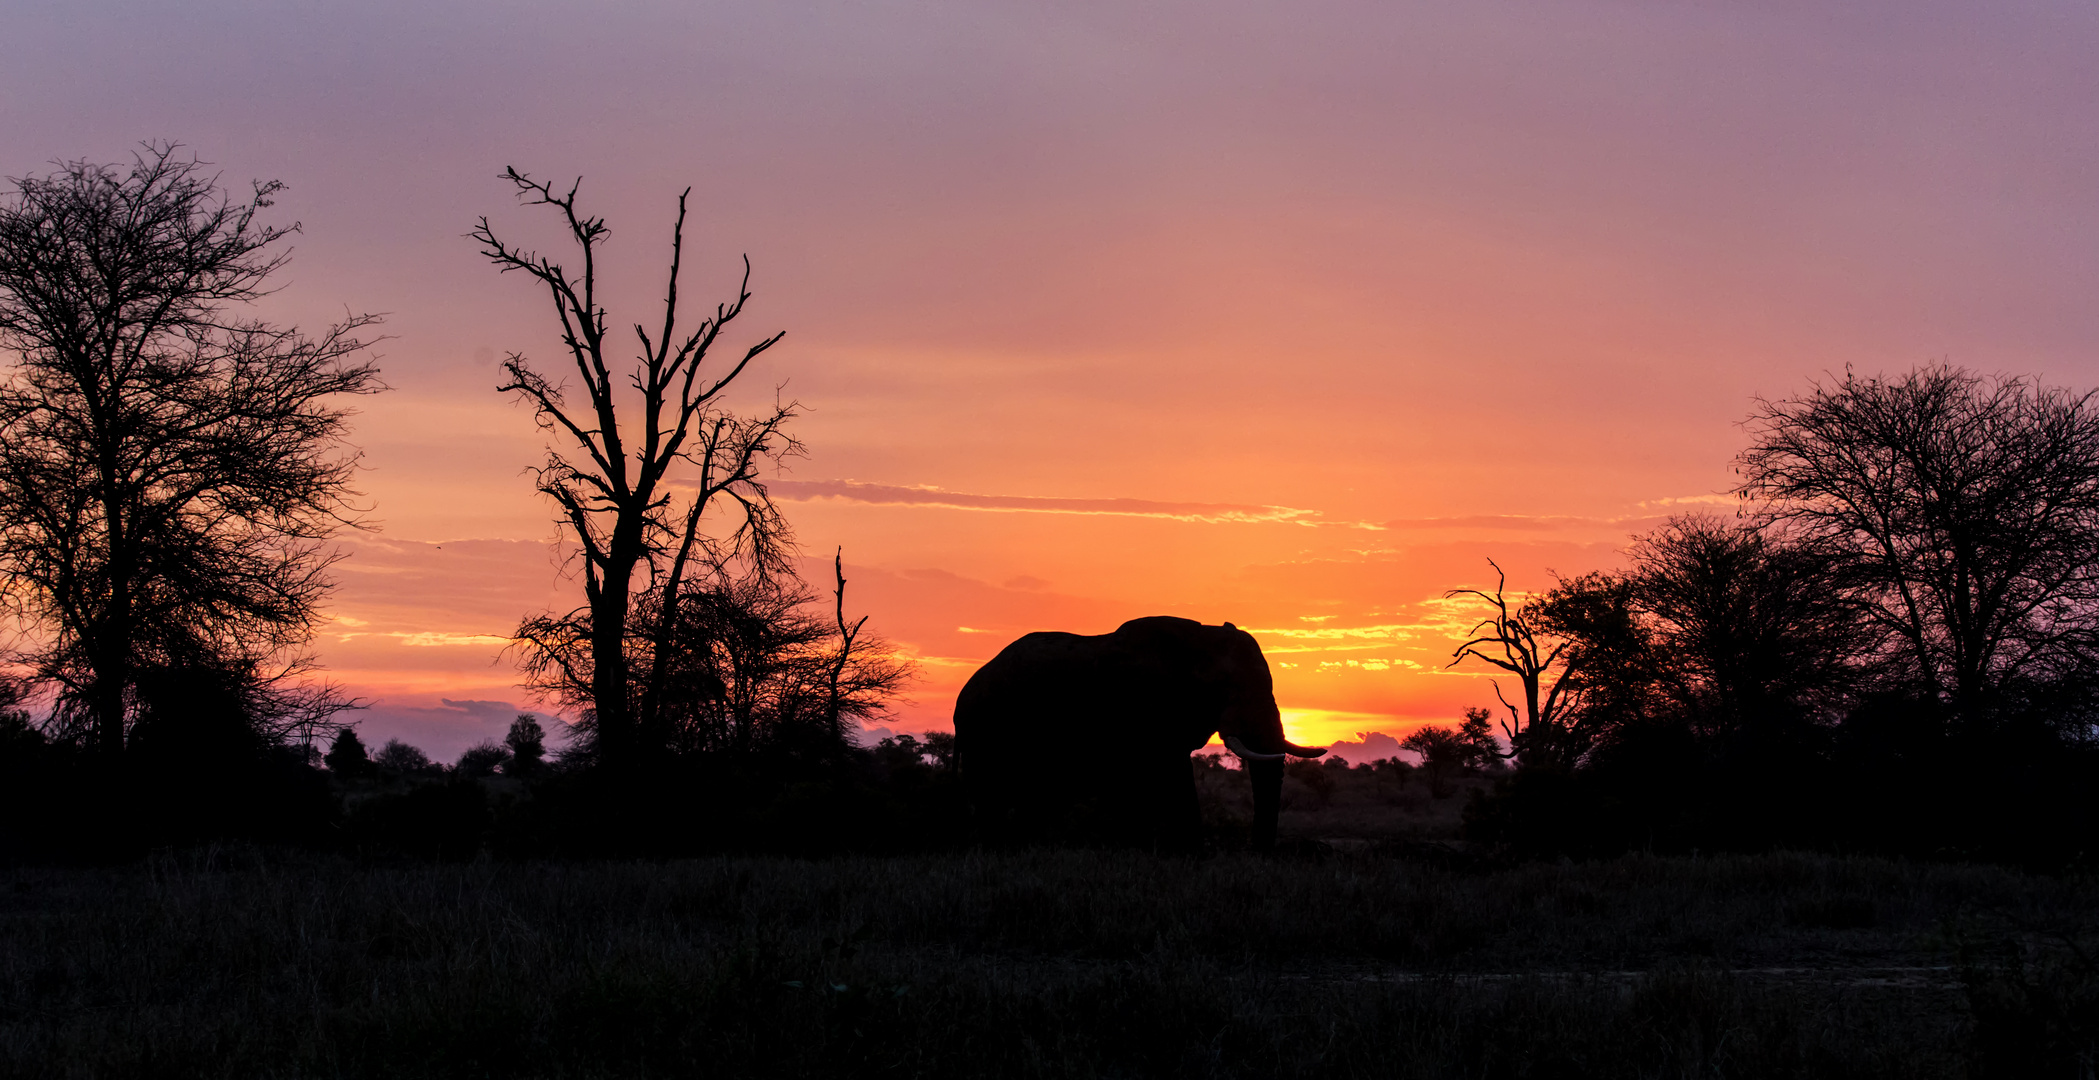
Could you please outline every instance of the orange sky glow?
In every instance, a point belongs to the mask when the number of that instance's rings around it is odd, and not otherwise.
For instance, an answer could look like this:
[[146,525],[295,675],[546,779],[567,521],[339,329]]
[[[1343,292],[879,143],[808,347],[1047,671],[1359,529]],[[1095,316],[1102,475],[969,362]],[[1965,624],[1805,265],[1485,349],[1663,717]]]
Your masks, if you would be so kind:
[[503,233],[552,250],[562,238],[497,181],[503,166],[582,182],[584,203],[612,224],[605,274],[613,325],[652,317],[677,191],[694,186],[686,295],[725,297],[747,252],[755,266],[747,338],[787,331],[743,385],[744,402],[799,401],[807,449],[777,485],[821,588],[842,545],[854,610],[921,668],[890,729],[940,729],[972,667],[1031,629],[1103,632],[1136,615],[1173,614],[1248,627],[1268,653],[1292,738],[1307,743],[1404,732],[1494,701],[1483,670],[1445,667],[1475,612],[1444,592],[1492,584],[1491,556],[1519,591],[1618,562],[1626,539],[1686,510],[1729,512],[1730,465],[1753,397],[1790,395],[1824,372],[1948,361],[2089,388],[2099,372],[2099,12],[2080,4],[1237,3],[1012,5],[988,3],[257,5],[80,3],[17,12],[0,49],[0,172],[21,177],[59,158],[120,159],[140,139],[180,139],[234,183],[275,176],[289,184],[274,213],[305,226],[269,318],[316,325],[349,310],[386,312],[385,395],[357,403],[372,530],[351,536],[317,652],[330,675],[369,700],[367,737],[402,737],[449,758],[531,706],[503,644],[521,615],[576,602],[525,471],[545,445],[528,412],[495,392],[497,357],[515,349],[552,371],[561,358],[550,313],[524,280],[497,276],[463,234],[485,213]]

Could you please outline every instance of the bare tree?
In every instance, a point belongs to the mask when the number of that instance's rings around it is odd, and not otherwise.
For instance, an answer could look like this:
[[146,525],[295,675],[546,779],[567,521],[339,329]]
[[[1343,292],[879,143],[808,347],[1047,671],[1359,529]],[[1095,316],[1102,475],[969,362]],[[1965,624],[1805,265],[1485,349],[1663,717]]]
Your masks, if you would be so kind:
[[382,390],[358,333],[377,319],[354,315],[315,338],[238,315],[287,259],[278,243],[298,228],[265,227],[255,220],[281,185],[258,182],[247,197],[230,196],[172,145],[150,145],[127,167],[68,161],[48,176],[19,179],[0,209],[0,343],[17,361],[0,386],[0,581],[13,614],[39,629],[25,660],[37,679],[57,686],[59,733],[85,736],[106,753],[120,752],[143,697],[142,680],[165,687],[171,673],[194,672],[207,682],[233,680],[232,694],[271,735],[313,735],[343,703],[327,687],[295,686],[310,664],[303,652],[337,557],[325,540],[346,521],[356,454],[337,450],[350,413],[328,399]]
[[[832,621],[817,615],[816,597],[794,576],[708,562],[682,580],[680,602],[670,606],[654,589],[636,596],[629,646],[637,668],[662,672],[653,692],[659,704],[655,722],[644,732],[652,744],[678,754],[785,755],[810,760],[834,755],[846,748],[847,723],[880,715],[911,674],[883,643],[860,632],[864,623],[849,626],[850,636],[839,634]],[[535,646],[526,656],[526,673],[534,690],[548,699],[587,709],[591,698],[588,613],[580,611],[564,619],[544,619],[528,625]],[[660,632],[667,609],[676,620],[667,634]]]
[[[515,637],[528,652],[528,667],[558,674],[564,685],[588,684],[587,721],[600,760],[617,766],[650,752],[642,732],[661,727],[686,576],[695,562],[723,563],[738,557],[761,573],[787,570],[791,548],[788,531],[763,482],[765,467],[801,450],[783,428],[796,412],[790,403],[748,417],[724,409],[719,399],[753,361],[782,338],[779,332],[760,340],[725,365],[708,365],[710,351],[750,298],[748,258],[737,296],[687,331],[678,327],[682,240],[689,190],[679,196],[659,328],[633,324],[639,355],[631,372],[616,374],[608,354],[607,312],[597,298],[597,255],[609,232],[603,220],[578,212],[575,184],[564,192],[512,169],[503,174],[526,204],[555,210],[581,257],[580,271],[499,239],[486,217],[471,232],[484,254],[504,272],[521,271],[537,281],[551,301],[583,399],[572,405],[565,395],[572,387],[539,372],[518,352],[506,358],[503,390],[532,404],[541,427],[558,435],[567,449],[551,449],[537,473],[537,488],[554,502],[583,566],[585,603],[572,613],[527,619]],[[703,530],[709,511],[727,503],[736,517],[732,530]],[[636,597],[649,592],[660,599],[648,625],[634,625]],[[587,649],[575,650],[577,632],[586,635]]]
[[2089,669],[2099,637],[2099,412],[2092,397],[2017,377],[1986,377],[1948,366],[1931,366],[1893,378],[1846,376],[1791,400],[1760,401],[1749,422],[1754,444],[1739,456],[1740,494],[1767,503],[1769,518],[1823,544],[1835,556],[1844,584],[1867,602],[1870,615],[1893,636],[1917,686],[1971,722],[1985,713],[1994,695],[2011,683]]
[[1488,560],[1497,572],[1497,586],[1492,593],[1476,589],[1449,590],[1446,597],[1472,596],[1488,604],[1494,612],[1473,627],[1470,638],[1453,651],[1453,667],[1470,656],[1516,676],[1522,691],[1522,708],[1507,699],[1498,682],[1492,684],[1498,700],[1510,717],[1499,723],[1510,747],[1504,754],[1534,765],[1548,761],[1573,764],[1575,735],[1569,692],[1575,687],[1562,660],[1569,644],[1545,634],[1535,624],[1535,603],[1513,609],[1505,596],[1506,574],[1492,559]]
[[866,650],[859,638],[869,617],[863,616],[848,626],[845,614],[844,600],[847,581],[843,573],[841,546],[834,554],[834,616],[838,633],[839,644],[829,672],[828,706],[829,724],[834,737],[843,738],[842,714],[847,703],[845,675],[856,656],[856,645],[861,645],[861,652]]
[[1446,596],[1474,595],[1492,607],[1492,614],[1473,627],[1471,638],[1456,649],[1450,667],[1472,657],[1516,676],[1523,693],[1520,706],[1510,701],[1496,682],[1493,690],[1509,718],[1498,723],[1509,747],[1498,755],[1532,766],[1572,767],[1579,764],[1605,731],[1641,715],[1654,680],[1647,637],[1633,607],[1631,584],[1617,575],[1595,573],[1560,581],[1544,595],[1533,597],[1513,609],[1505,595],[1505,574],[1490,560],[1500,576],[1495,591],[1451,590]]

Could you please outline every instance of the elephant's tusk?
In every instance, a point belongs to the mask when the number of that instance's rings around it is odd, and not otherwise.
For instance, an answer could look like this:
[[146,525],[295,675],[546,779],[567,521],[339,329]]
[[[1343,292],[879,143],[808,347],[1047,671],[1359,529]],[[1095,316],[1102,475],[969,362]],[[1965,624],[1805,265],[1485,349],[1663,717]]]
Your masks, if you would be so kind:
[[1236,736],[1228,735],[1223,739],[1227,749],[1245,761],[1280,761],[1286,756],[1281,753],[1268,754],[1251,751]]

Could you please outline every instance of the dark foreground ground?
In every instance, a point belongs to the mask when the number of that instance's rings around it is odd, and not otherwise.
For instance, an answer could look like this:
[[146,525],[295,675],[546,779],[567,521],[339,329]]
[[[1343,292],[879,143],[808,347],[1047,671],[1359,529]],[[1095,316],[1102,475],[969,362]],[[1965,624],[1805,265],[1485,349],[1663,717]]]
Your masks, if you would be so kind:
[[2099,1028],[2099,915],[2092,881],[1987,868],[1791,855],[1481,867],[1369,852],[1175,859],[1132,853],[1053,851],[806,860],[741,858],[650,863],[381,864],[231,849],[167,856],[124,868],[0,870],[0,1072],[24,1076],[982,1076],[1417,1077],[2090,1076]]

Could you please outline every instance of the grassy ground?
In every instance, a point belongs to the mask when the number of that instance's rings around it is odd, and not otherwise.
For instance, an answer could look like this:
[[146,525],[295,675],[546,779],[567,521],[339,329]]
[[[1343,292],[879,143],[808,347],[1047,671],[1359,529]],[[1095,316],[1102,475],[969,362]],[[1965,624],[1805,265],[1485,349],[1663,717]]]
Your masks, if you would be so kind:
[[[1429,843],[1454,843],[1461,832],[1463,811],[1474,794],[1490,790],[1493,781],[1475,774],[1430,780],[1422,771],[1349,767],[1344,761],[1293,761],[1286,772],[1278,831],[1280,836],[1328,841],[1365,840]],[[1197,789],[1207,822],[1244,824],[1252,819],[1252,794],[1244,773],[1211,760],[1197,759]]]
[[25,1076],[1167,1076],[1636,1077],[2090,1075],[2096,1034],[2092,883],[1986,868],[1788,855],[1453,869],[1376,855],[1172,859],[1134,853],[1052,851],[805,860],[742,858],[651,863],[372,864],[234,850],[172,856],[125,868],[0,870],[0,1073]]

